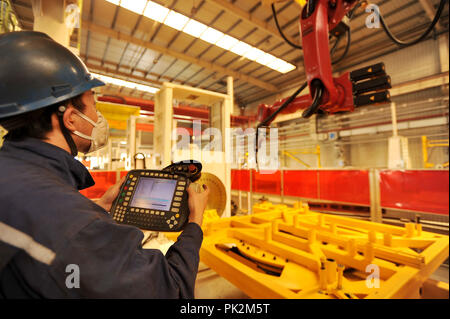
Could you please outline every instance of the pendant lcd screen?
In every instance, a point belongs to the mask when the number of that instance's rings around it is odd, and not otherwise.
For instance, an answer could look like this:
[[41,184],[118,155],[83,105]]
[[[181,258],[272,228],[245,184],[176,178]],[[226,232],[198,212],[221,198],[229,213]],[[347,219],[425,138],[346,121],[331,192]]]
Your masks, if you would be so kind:
[[152,209],[164,211],[169,211],[173,197],[177,181],[173,180],[154,178],[141,177],[137,186],[130,206],[134,207],[138,207],[148,209]]

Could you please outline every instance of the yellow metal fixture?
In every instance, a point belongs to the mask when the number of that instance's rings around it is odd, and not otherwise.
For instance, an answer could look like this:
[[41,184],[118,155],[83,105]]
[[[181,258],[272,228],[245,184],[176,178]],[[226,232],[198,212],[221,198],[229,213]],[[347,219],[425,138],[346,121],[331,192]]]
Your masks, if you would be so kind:
[[321,165],[321,152],[320,147],[318,144],[315,148],[297,149],[296,150],[282,151],[282,154],[294,160],[307,167],[308,168],[312,167],[311,166],[296,156],[297,155],[301,154],[306,155],[316,155],[317,157],[317,167],[319,168],[323,167]]
[[19,26],[18,20],[13,10],[11,5],[10,0],[0,0],[0,33],[2,33],[14,31],[19,31],[21,30]]
[[[287,1],[285,0],[262,0],[260,1],[264,4],[263,5],[269,6],[273,4],[274,3]],[[293,0],[302,7],[306,4],[307,0]]]
[[312,212],[307,205],[300,202],[291,207],[264,202],[253,207],[254,215],[238,216],[210,220],[203,225],[204,239],[200,254],[201,261],[253,298],[329,298],[349,299],[372,298],[407,298],[420,297],[419,289],[427,283],[427,279],[448,257],[449,237],[423,231],[419,224],[409,223],[401,227]]
[[426,168],[435,168],[441,166],[442,168],[447,167],[449,167],[449,162],[448,162],[441,164],[430,163],[429,160],[429,154],[428,149],[430,148],[443,147],[447,147],[448,149],[449,143],[449,139],[431,140],[428,139],[427,136],[422,136],[422,145],[423,163],[423,167]]
[[7,132],[1,125],[0,128],[0,147],[1,147],[3,143],[3,139],[4,137],[7,133]]
[[110,128],[114,129],[123,130],[127,130],[127,121],[129,117],[133,115],[138,117],[140,114],[140,108],[136,106],[132,106],[113,103],[97,101],[96,103],[96,107],[102,114],[107,120]]

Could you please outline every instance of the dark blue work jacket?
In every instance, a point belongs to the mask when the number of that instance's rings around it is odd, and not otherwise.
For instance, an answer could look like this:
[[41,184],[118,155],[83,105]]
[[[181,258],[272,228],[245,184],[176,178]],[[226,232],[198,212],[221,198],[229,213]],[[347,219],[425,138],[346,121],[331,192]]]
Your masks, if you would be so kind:
[[87,169],[67,152],[55,146],[32,138],[17,142],[6,141],[0,151],[0,298],[25,298],[30,297],[53,298],[193,298],[195,281],[199,262],[199,251],[203,236],[201,228],[193,222],[187,225],[176,243],[172,245],[165,256],[158,250],[141,248],[143,233],[136,227],[117,224],[105,210],[77,191],[92,186],[94,182]]

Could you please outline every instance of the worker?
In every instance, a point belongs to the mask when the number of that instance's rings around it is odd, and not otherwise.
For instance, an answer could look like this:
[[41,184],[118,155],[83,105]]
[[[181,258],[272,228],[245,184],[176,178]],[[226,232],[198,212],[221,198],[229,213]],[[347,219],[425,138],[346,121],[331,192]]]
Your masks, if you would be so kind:
[[93,89],[105,84],[91,76],[82,61],[68,49],[54,41],[44,33],[29,31],[0,34],[0,124],[8,131],[0,152],[0,298],[194,298],[194,287],[199,261],[199,251],[203,237],[201,224],[209,193],[208,189],[198,193],[190,186],[188,204],[190,212],[188,223],[181,234],[165,255],[159,250],[142,248],[143,233],[137,228],[116,223],[108,212],[120,189],[120,182],[112,187],[96,203],[78,192],[95,184],[86,168],[75,157],[78,152],[87,153],[94,151],[106,144],[109,132],[106,120],[96,109]]

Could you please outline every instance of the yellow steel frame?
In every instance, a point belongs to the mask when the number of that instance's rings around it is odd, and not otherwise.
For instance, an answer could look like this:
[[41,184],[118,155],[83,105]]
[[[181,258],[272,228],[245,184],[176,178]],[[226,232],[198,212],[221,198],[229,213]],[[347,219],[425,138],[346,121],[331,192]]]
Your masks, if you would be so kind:
[[[423,164],[424,168],[434,168],[437,164],[429,162],[429,155],[428,150],[429,148],[438,147],[448,147],[449,145],[449,140],[447,139],[435,140],[428,140],[427,136],[422,136],[422,144]],[[442,167],[449,167],[449,162],[445,162],[447,163],[442,164]]]
[[0,147],[1,147],[3,143],[3,139],[4,137],[7,133],[7,132],[1,125],[0,128]]
[[12,9],[11,4],[9,0],[3,0],[0,4],[0,33],[2,33],[21,30],[20,29],[19,24],[16,16],[13,10]]
[[291,207],[266,202],[254,206],[252,215],[206,220],[203,225],[204,239],[200,254],[201,261],[235,285],[252,298],[357,298],[406,298],[419,297],[419,290],[427,279],[448,257],[449,240],[447,236],[422,231],[421,224],[409,223],[401,227],[312,212],[306,204],[298,203]]
[[[284,0],[261,0],[261,1],[264,5],[269,6],[274,3],[286,1]],[[293,0],[297,3],[302,7],[306,4],[307,0]]]
[[140,108],[136,106],[97,101],[96,103],[96,107],[102,114],[107,120],[110,128],[114,129],[123,130],[127,130],[127,121],[130,116],[140,116]]
[[321,152],[320,147],[318,144],[315,149],[300,149],[296,150],[282,151],[282,154],[292,159],[309,168],[311,167],[311,166],[302,160],[295,156],[295,155],[302,154],[309,154],[316,155],[317,157],[317,167],[321,169]]

